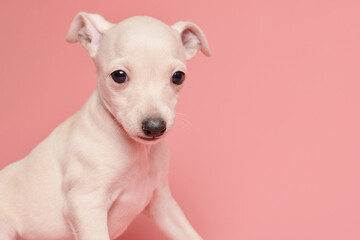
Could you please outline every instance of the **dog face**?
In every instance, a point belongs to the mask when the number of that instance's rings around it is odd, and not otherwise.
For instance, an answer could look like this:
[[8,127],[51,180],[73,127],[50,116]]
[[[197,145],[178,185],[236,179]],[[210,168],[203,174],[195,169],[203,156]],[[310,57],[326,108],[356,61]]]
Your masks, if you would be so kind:
[[100,96],[108,109],[131,137],[141,141],[152,142],[162,137],[166,131],[171,128],[175,114],[175,107],[179,92],[184,83],[173,81],[173,76],[184,75],[179,78],[184,78],[186,73],[185,56],[181,42],[175,32],[168,26],[154,19],[141,17],[126,20],[115,26],[104,35],[96,59],[96,63],[98,70],[98,83]]
[[175,116],[175,108],[179,93],[185,82],[186,74],[186,60],[191,58],[201,49],[206,55],[210,54],[205,37],[201,31],[195,24],[187,22],[178,22],[171,27],[160,21],[150,17],[141,16],[129,18],[115,25],[108,22],[98,15],[94,14],[79,13],[75,18],[68,33],[67,40],[71,42],[80,41],[85,47],[94,61],[97,68],[98,92],[103,105],[129,136],[135,140],[144,143],[154,143],[163,137],[173,124]]

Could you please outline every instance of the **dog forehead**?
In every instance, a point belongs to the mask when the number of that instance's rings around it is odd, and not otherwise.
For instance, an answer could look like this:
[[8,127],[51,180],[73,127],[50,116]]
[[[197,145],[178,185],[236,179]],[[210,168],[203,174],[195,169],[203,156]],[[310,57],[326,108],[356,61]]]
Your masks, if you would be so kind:
[[139,55],[151,55],[158,54],[156,55],[167,54],[165,55],[181,59],[184,57],[183,48],[179,34],[172,28],[168,25],[154,18],[145,16],[135,16],[127,19],[119,23],[104,34],[102,44],[102,51],[112,51],[108,54],[124,55],[122,56],[138,54]]
[[157,19],[151,17],[145,16],[136,16],[124,20],[117,24],[113,29],[114,35],[117,34],[121,37],[123,37],[127,40],[131,40],[138,37],[146,37],[152,39],[161,38],[165,38],[169,40],[174,37],[174,30],[169,26],[163,22]]

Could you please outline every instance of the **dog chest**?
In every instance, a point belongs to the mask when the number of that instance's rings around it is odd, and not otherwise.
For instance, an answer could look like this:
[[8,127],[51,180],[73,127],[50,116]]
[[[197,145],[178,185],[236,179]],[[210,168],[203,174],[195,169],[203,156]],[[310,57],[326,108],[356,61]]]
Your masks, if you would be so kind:
[[116,197],[108,212],[108,224],[110,236],[115,238],[121,234],[138,214],[141,213],[150,201],[154,190],[158,184],[158,178],[156,173],[154,174],[151,164],[149,164],[149,159],[141,159],[141,161],[132,168],[119,182],[119,188],[115,190],[113,194],[117,196]]

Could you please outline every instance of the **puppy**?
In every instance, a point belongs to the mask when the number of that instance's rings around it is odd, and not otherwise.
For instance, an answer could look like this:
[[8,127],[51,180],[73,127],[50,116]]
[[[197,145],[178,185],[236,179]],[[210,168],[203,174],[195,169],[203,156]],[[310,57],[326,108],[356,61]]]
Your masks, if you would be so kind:
[[79,41],[85,48],[94,62],[97,70],[97,87],[85,105],[76,113],[60,125],[25,158],[8,166],[0,172],[0,240],[63,240],[67,239],[86,240],[109,240],[119,237],[135,217],[142,212],[149,216],[169,239],[184,240],[202,239],[191,226],[170,193],[168,182],[168,151],[163,138],[172,127],[175,115],[175,106],[186,75],[186,60],[192,58],[200,49],[206,56],[211,54],[205,37],[200,28],[190,22],[178,22],[170,27],[162,22],[150,17],[140,16],[129,18],[117,24],[110,23],[99,15],[80,12],[74,19],[67,34],[67,41],[73,43]]

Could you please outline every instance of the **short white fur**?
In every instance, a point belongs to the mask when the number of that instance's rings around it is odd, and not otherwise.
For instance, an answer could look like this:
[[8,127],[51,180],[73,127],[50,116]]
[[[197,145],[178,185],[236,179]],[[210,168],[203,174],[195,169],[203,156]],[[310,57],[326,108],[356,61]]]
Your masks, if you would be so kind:
[[[168,151],[163,136],[151,141],[145,140],[141,125],[145,118],[161,117],[166,121],[167,133],[173,124],[177,99],[182,86],[173,84],[170,80],[175,71],[186,72],[186,62],[200,50],[206,55],[211,54],[205,37],[199,27],[189,22],[179,22],[171,26],[153,18],[142,16],[133,17],[116,24],[110,23],[99,15],[80,12],[74,19],[66,38],[68,42],[80,42],[86,49],[93,60],[97,69],[97,87],[85,105],[75,114],[61,124],[25,158],[8,166],[0,172],[0,240],[63,240],[67,239],[86,240],[109,240],[119,237],[135,217],[142,212],[150,217],[169,239],[180,240],[197,240],[201,238],[192,227],[171,195],[168,184]],[[110,76],[112,72],[121,69],[127,73],[128,81],[122,84],[115,83]]]

